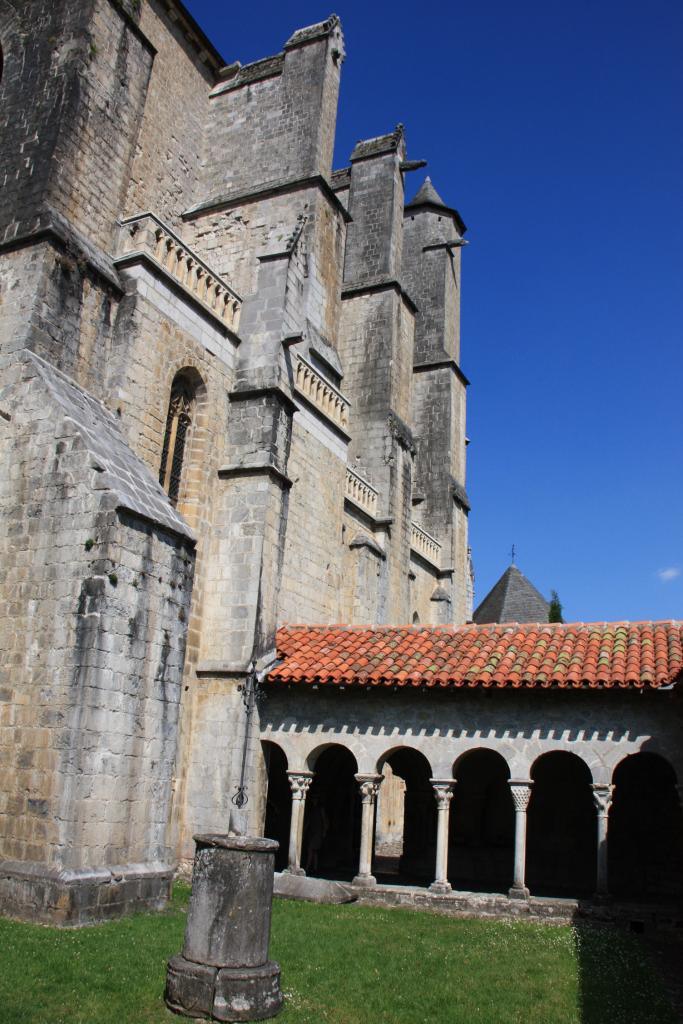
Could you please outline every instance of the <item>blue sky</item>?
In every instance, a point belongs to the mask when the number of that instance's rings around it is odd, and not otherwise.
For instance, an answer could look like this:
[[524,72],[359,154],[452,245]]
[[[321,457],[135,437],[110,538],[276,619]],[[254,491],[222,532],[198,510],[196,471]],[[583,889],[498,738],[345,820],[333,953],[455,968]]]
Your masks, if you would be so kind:
[[[568,620],[683,618],[683,131],[683,4],[678,0],[550,0],[451,0],[441,3],[336,2],[346,39],[335,166],[344,166],[355,142],[405,124],[410,158],[427,158],[428,172],[445,200],[459,209],[470,230],[463,262],[462,367],[472,381],[468,403],[468,490],[473,506],[470,523],[478,603],[507,566],[513,542],[519,568],[545,593],[557,588]],[[313,2],[240,5],[188,0],[188,7],[226,59],[247,62],[278,51],[293,29],[326,17],[332,9]],[[410,196],[423,180],[419,171],[406,180]]]

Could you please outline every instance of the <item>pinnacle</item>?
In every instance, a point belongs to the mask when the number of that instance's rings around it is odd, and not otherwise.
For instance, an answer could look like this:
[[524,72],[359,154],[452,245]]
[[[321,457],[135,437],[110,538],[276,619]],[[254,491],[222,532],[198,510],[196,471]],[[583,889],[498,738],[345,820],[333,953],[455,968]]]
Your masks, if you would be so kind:
[[427,176],[423,184],[409,205],[417,205],[428,204],[446,207],[446,205],[432,184],[431,178]]

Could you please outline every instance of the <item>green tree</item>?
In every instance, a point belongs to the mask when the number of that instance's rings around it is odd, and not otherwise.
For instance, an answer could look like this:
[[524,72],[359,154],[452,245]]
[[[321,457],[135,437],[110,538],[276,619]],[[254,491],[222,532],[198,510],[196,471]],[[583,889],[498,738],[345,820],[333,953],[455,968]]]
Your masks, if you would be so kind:
[[551,592],[551,599],[549,607],[548,621],[551,623],[563,623],[564,621],[562,614],[562,606],[557,591],[553,590]]

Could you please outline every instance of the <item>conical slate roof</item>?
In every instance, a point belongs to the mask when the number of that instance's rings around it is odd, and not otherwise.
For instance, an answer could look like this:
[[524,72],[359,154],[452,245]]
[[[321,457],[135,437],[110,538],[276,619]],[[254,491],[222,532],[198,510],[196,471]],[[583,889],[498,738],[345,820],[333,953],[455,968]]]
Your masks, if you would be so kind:
[[549,604],[539,592],[515,565],[511,565],[501,577],[474,612],[473,621],[477,624],[504,623],[510,622],[525,623],[548,623]]
[[415,196],[407,206],[415,206],[427,204],[448,208],[434,187],[429,176],[427,176],[423,184]]

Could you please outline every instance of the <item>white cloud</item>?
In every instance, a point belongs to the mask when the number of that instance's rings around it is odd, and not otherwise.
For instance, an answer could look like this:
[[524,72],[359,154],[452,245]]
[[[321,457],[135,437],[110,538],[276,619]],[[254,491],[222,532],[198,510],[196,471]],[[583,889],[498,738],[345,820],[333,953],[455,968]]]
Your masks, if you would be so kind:
[[670,582],[681,575],[681,569],[678,567],[670,567],[658,570],[656,574],[661,582],[665,583]]

